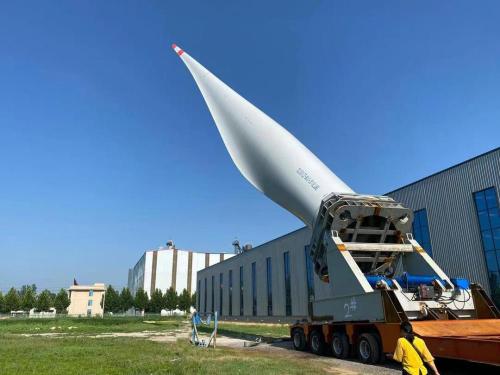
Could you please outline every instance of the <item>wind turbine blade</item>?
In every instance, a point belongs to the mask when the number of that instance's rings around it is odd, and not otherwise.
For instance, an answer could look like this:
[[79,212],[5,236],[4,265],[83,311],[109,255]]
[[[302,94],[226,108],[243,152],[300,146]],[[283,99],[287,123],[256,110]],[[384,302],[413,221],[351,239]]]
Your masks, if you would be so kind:
[[174,43],[173,48],[188,68],[199,88],[204,98],[230,156],[242,175],[254,186],[275,202],[295,215],[309,226],[313,226],[322,198],[331,193],[353,193],[353,191],[295,137],[280,125],[229,87]]

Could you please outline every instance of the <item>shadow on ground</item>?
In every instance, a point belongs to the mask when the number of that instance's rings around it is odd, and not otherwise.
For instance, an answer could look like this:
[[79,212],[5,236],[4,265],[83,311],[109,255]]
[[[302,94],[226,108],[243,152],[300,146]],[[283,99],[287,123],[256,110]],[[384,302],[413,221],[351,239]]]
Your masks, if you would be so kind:
[[[293,349],[292,343],[289,337],[282,337],[264,336],[244,333],[230,329],[218,328],[218,335],[236,339],[244,340],[250,343],[259,340],[266,345],[260,345],[262,350],[270,350],[274,349],[287,352],[287,356],[292,354],[310,359],[318,356],[308,352],[298,352]],[[437,359],[436,363],[442,375],[490,374],[500,373],[500,368],[493,366],[468,362],[464,361],[445,359]],[[330,359],[335,362],[341,363],[356,372],[378,374],[393,374],[400,373],[401,369],[401,365],[389,359],[382,364],[374,365],[365,365],[361,363],[355,358],[340,360],[332,357],[330,352],[325,354],[327,355],[318,358],[329,360]],[[211,332],[212,328],[204,327],[203,331],[207,332]],[[260,347],[254,347],[258,350]]]
[[[438,358],[436,364],[441,375],[453,375],[484,374],[500,374],[500,368],[495,366],[464,361]],[[387,359],[385,363],[376,365],[371,365],[375,368],[380,367],[386,369],[392,369],[401,371],[401,365],[394,361]],[[290,340],[285,341],[278,341],[271,344],[273,346],[294,351],[293,346]],[[358,359],[350,358],[342,361],[353,363],[359,363]],[[380,372],[374,369],[373,373],[378,373]],[[330,355],[328,352],[326,356]]]

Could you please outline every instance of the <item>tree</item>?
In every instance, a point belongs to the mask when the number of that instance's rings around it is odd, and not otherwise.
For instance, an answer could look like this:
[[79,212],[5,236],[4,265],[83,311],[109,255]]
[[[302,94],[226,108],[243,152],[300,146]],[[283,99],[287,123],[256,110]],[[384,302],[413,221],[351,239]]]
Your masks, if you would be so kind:
[[5,302],[4,297],[1,291],[0,292],[0,313],[4,313],[5,311]]
[[69,306],[70,302],[67,291],[65,289],[61,289],[56,296],[54,300],[54,306],[56,309],[57,313],[65,313],[68,306]]
[[20,290],[19,292],[21,299],[22,299],[27,291],[30,290],[36,295],[37,288],[36,284],[32,284],[30,285],[23,285]]
[[173,287],[170,287],[167,291],[165,297],[165,304],[167,309],[171,311],[175,309],[177,307],[178,301],[178,297],[176,291]]
[[104,311],[116,313],[116,312],[120,311],[120,299],[119,295],[114,288],[110,285],[109,285],[106,291],[104,303],[105,304],[104,309]]
[[191,306],[195,307],[196,305],[197,307],[197,292],[196,292],[192,294],[191,299]]
[[50,291],[48,291],[49,293],[50,298],[52,302],[53,304],[54,302],[56,297],[56,293],[54,293]]
[[[23,286],[23,287],[20,294],[21,296],[20,301],[21,299],[21,308],[26,311],[30,310],[35,306],[36,302],[36,294],[34,288],[33,290],[31,286]],[[36,290],[36,285],[35,288]]]
[[139,310],[144,311],[146,308],[148,304],[149,299],[147,293],[145,292],[143,288],[138,288],[135,295],[134,302],[134,307]]
[[182,293],[179,295],[178,299],[178,303],[179,309],[183,311],[188,312],[192,301],[191,296],[187,290],[188,289],[183,289]]
[[18,293],[15,288],[11,288],[6,295],[5,294],[4,301],[5,311],[7,312],[19,310],[20,306],[20,299]]
[[39,294],[35,305],[38,311],[48,311],[53,304],[53,300],[52,300],[50,291],[45,289]]
[[162,308],[165,306],[165,302],[163,296],[163,295],[160,289],[157,289],[152,293],[149,305],[149,310],[152,312],[157,313],[161,312]]
[[120,302],[121,308],[123,311],[127,311],[134,306],[134,299],[129,289],[127,288],[123,288],[120,295]]

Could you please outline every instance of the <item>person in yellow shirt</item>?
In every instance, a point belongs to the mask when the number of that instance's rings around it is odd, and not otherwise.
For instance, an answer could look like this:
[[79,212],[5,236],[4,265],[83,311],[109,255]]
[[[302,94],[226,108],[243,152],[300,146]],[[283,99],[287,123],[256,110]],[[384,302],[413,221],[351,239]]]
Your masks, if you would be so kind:
[[412,375],[427,375],[428,371],[425,365],[426,365],[432,369],[435,375],[440,375],[434,362],[434,358],[429,351],[424,341],[420,338],[414,335],[412,325],[408,322],[402,322],[400,330],[401,336],[398,340],[394,354],[393,359],[403,364],[403,375],[407,374]]

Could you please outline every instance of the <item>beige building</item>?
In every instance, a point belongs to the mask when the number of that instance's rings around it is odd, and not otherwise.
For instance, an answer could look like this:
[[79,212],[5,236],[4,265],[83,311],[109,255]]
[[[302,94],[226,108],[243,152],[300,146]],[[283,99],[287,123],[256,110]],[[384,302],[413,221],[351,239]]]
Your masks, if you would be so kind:
[[73,285],[68,289],[70,301],[70,304],[68,308],[68,315],[73,316],[87,316],[91,317],[103,315],[103,310],[106,286],[102,283],[96,283],[93,285]]

